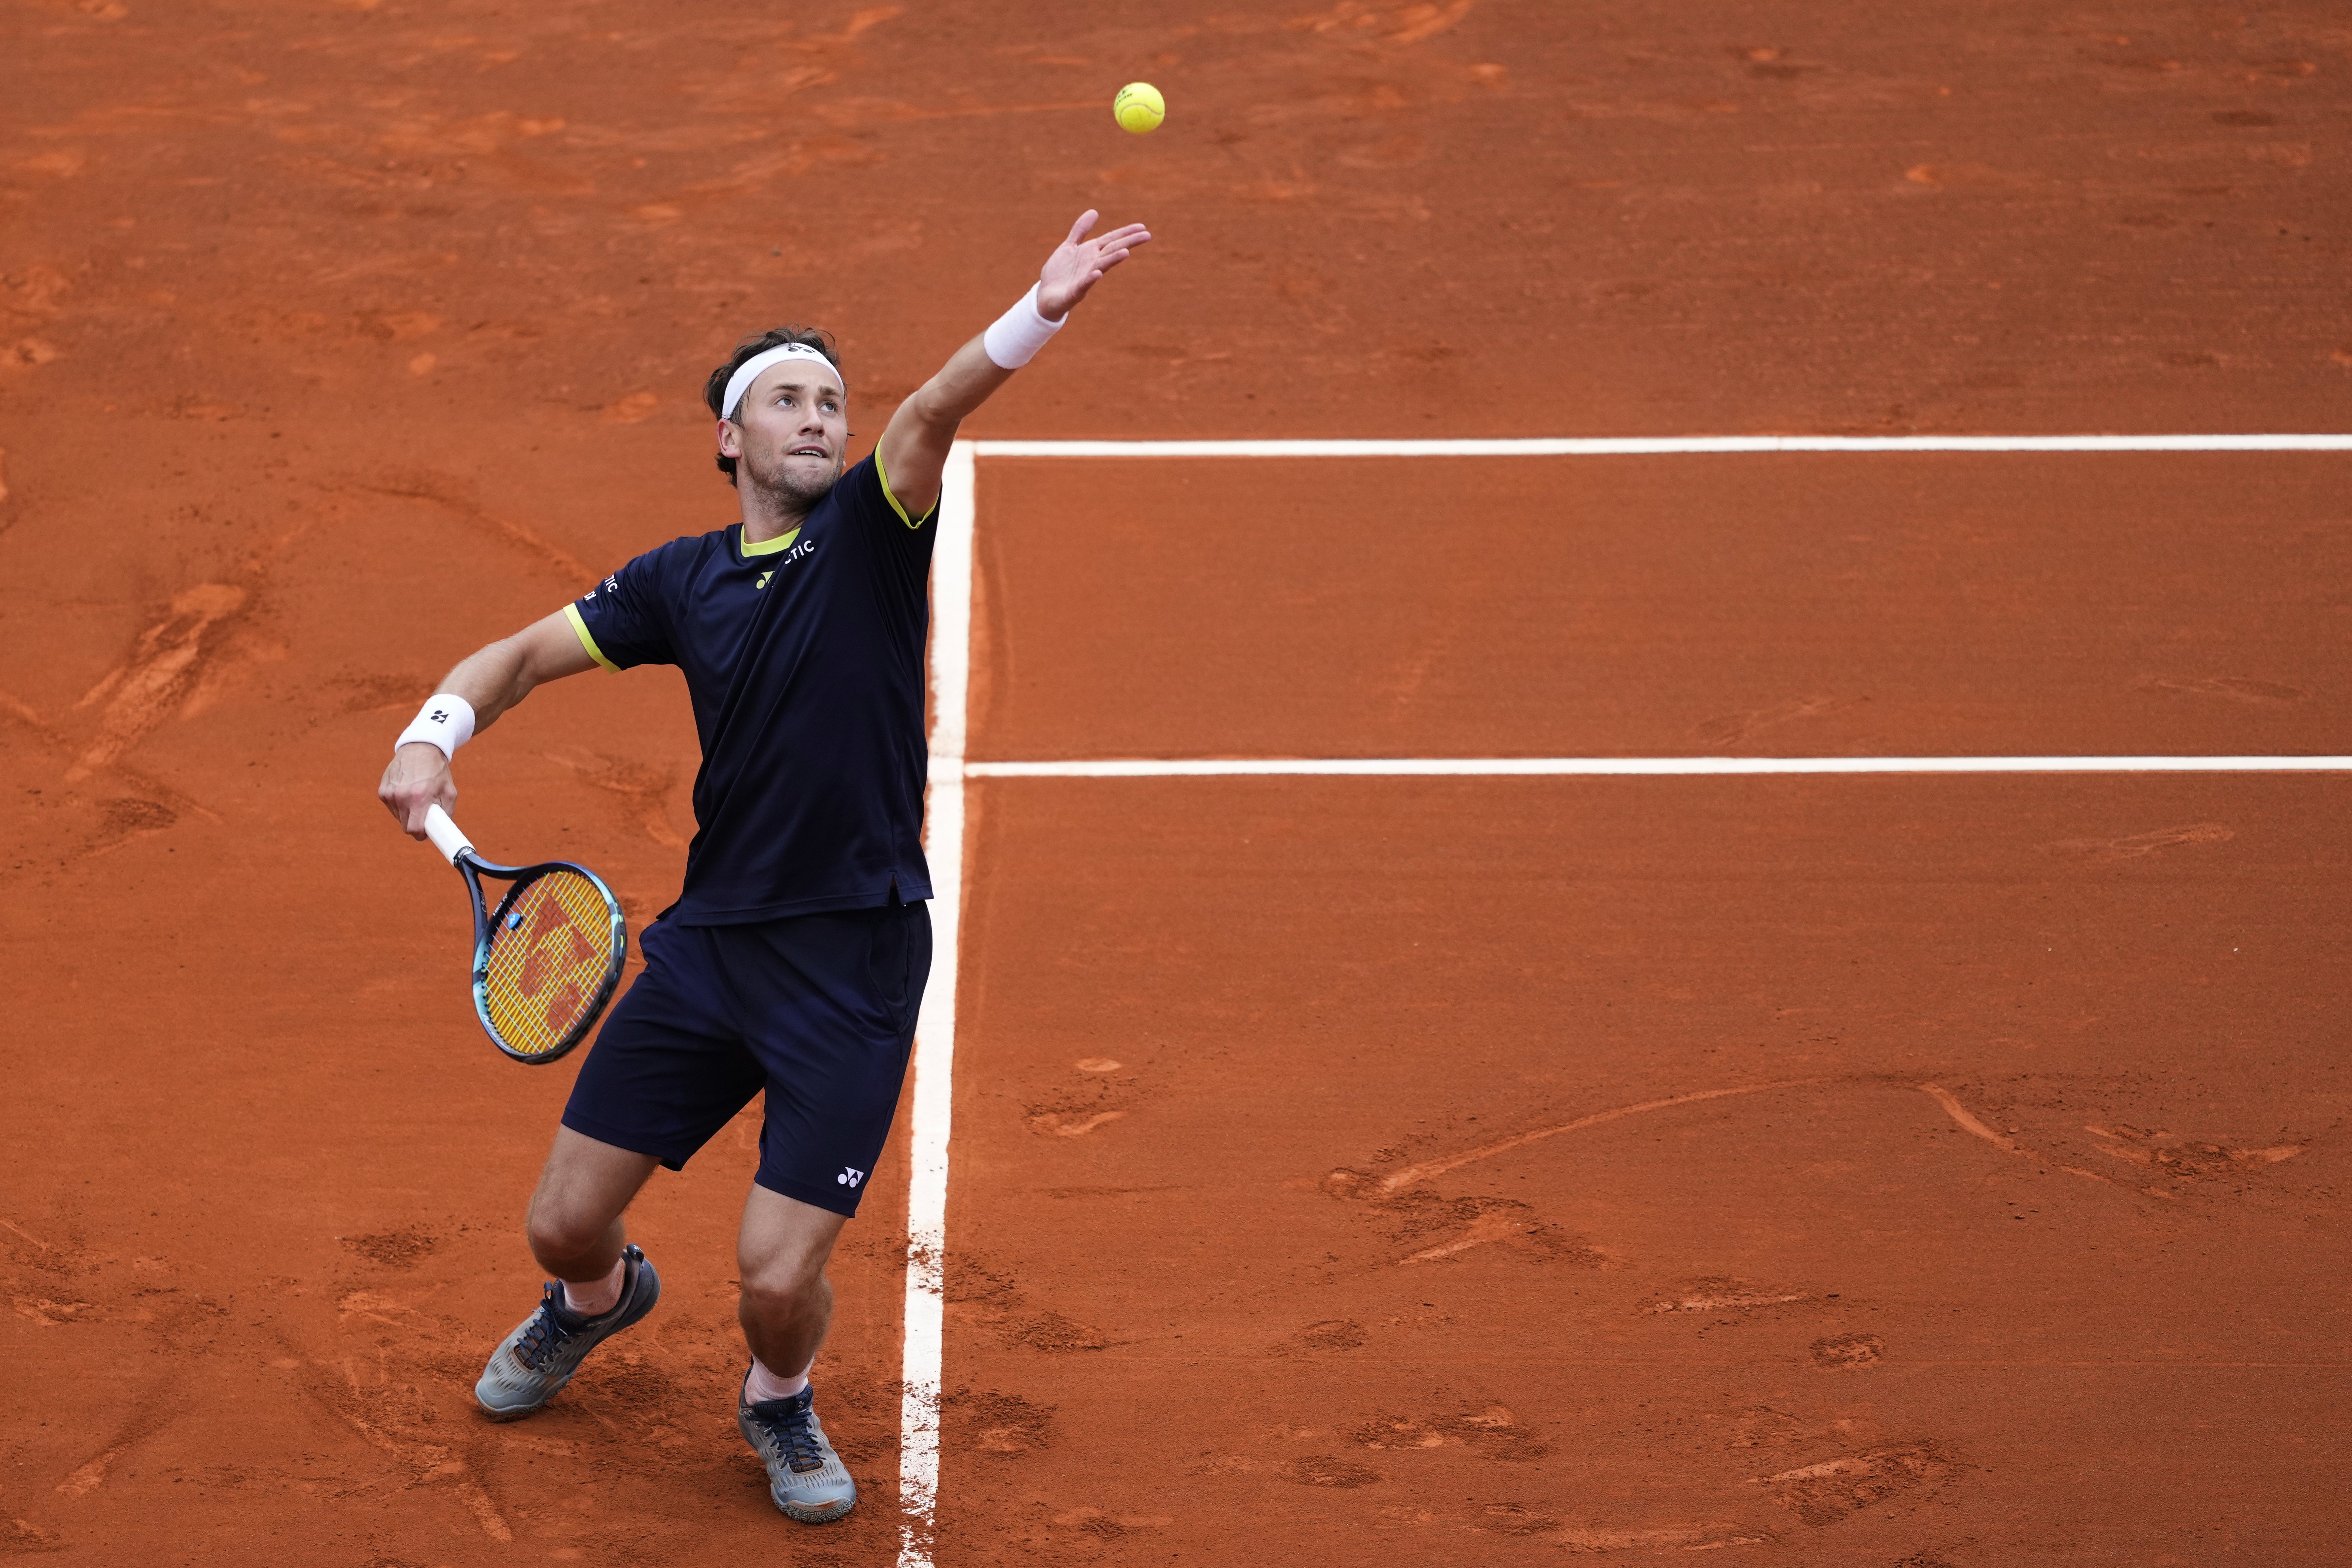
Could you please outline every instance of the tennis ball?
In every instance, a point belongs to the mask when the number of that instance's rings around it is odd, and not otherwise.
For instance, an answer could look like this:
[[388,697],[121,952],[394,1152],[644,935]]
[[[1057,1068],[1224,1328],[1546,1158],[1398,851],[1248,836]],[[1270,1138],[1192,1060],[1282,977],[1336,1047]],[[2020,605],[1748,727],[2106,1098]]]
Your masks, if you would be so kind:
[[1163,97],[1157,89],[1147,83],[1137,82],[1127,85],[1118,91],[1114,101],[1114,116],[1119,125],[1132,134],[1146,134],[1157,128],[1164,119],[1166,110]]

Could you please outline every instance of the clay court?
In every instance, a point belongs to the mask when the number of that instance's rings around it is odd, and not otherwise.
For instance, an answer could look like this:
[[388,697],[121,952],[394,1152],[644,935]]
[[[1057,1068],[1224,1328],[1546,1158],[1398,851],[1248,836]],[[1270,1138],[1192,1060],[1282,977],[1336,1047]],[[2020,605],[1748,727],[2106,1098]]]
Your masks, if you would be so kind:
[[[589,1564],[1613,1563],[2326,1565],[2347,1562],[2352,632],[2352,29],[2334,6],[1407,4],[663,6],[10,0],[0,14],[0,926],[9,1120],[0,1549],[60,1563]],[[739,335],[792,319],[839,334],[861,454],[897,402],[1010,300],[1086,205],[1158,237],[974,422],[935,581],[932,858],[952,931],[887,1162],[835,1259],[839,1309],[815,1378],[862,1501],[839,1525],[790,1524],[736,1431],[735,1223],[756,1154],[757,1107],[631,1212],[667,1294],[529,1422],[482,1421],[472,1379],[539,1286],[519,1217],[575,1069],[502,1059],[470,1016],[463,889],[373,798],[392,737],[447,667],[660,541],[730,521],[699,386]],[[698,753],[680,679],[648,668],[543,690],[459,760],[460,820],[490,856],[592,864],[642,928],[678,888]],[[1097,456],[1018,443],[1666,437],[1669,450]],[[2187,436],[2184,450],[1922,449],[1974,437]],[[1704,771],[1707,760],[1947,759],[1951,772]],[[1915,437],[1885,450],[1696,451],[1685,437]],[[1994,771],[1999,758],[2224,758],[2180,769]],[[1129,79],[1166,90],[1166,127],[1129,137],[1108,106]],[[2217,435],[2337,437],[2217,450]],[[1649,773],[1532,764],[1651,758]]]

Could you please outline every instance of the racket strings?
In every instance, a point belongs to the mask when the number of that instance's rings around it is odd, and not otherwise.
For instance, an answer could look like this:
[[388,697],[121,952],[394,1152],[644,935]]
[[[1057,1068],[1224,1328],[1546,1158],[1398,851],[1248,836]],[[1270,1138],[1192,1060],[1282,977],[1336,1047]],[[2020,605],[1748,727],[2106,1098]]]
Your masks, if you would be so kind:
[[499,1038],[517,1052],[536,1055],[562,1048],[596,1011],[615,957],[612,908],[593,882],[575,872],[557,870],[526,883],[493,923],[485,983],[489,1019]]

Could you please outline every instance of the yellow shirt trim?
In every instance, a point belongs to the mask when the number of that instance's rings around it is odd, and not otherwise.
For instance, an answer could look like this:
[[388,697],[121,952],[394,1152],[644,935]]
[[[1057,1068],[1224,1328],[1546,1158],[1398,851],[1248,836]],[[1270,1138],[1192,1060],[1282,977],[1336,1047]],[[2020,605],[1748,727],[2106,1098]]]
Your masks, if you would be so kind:
[[595,642],[575,604],[566,604],[565,613],[583,648],[597,664],[608,671],[619,674],[619,668],[604,654]]
[[874,456],[876,471],[886,499],[895,512],[909,529],[919,529],[938,512],[938,502],[921,518],[911,517],[905,507],[891,490],[877,444]]
[[754,542],[738,536],[742,553],[747,557],[781,552],[789,549],[799,536],[802,529],[796,528],[785,533],[767,541]]

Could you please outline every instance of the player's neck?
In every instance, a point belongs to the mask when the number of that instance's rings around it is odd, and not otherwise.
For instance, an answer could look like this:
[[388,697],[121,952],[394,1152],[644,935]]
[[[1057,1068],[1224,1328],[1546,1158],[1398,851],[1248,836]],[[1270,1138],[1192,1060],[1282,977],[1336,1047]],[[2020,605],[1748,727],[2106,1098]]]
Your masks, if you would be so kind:
[[748,545],[779,538],[800,528],[817,501],[747,484],[740,491],[743,542]]

